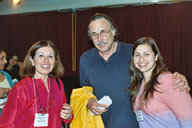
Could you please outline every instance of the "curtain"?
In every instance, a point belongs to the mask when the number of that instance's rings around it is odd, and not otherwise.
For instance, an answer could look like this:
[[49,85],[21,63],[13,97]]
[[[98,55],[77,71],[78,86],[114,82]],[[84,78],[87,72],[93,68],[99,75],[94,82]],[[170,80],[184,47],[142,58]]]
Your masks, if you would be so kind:
[[72,24],[71,22],[72,16],[71,12],[47,12],[43,13],[34,13],[30,14],[16,15],[0,16],[0,30],[1,28],[0,34],[1,44],[0,46],[5,48],[7,51],[7,55],[16,54],[23,60],[25,56],[27,51],[31,46],[31,45],[39,40],[40,40],[44,39],[53,41],[59,49],[61,58],[64,65],[66,75],[72,75],[71,69],[72,62],[71,53],[72,45],[71,47],[72,37],[72,30],[71,28]]
[[8,54],[15,53],[19,55],[22,60],[31,44],[41,39],[45,39],[52,40],[58,46],[65,69],[65,76],[79,76],[79,59],[82,53],[89,49],[93,47],[92,43],[89,39],[87,35],[88,25],[89,19],[94,13],[99,12],[104,13],[110,16],[114,21],[118,27],[119,33],[118,39],[122,42],[130,43],[134,43],[137,39],[143,36],[150,36],[155,39],[157,43],[163,57],[170,71],[174,72],[176,71],[185,75],[189,81],[190,85],[192,85],[192,68],[191,70],[192,61],[191,57],[192,53],[191,46],[192,48],[192,2],[180,2],[182,3],[168,4],[157,4],[141,6],[129,6],[118,8],[109,8],[105,7],[88,9],[89,10],[77,10],[76,15],[76,53],[77,71],[72,71],[72,12],[50,12],[16,15],[0,16],[0,36],[1,42],[0,46],[7,48]]

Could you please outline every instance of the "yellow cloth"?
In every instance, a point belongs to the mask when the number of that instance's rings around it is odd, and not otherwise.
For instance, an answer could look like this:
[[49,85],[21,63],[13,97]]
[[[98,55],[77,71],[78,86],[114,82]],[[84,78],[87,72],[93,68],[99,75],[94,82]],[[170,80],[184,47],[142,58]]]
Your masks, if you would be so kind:
[[74,117],[70,126],[70,128],[104,128],[104,125],[102,119],[100,115],[98,116],[92,116],[90,112],[87,108],[88,99],[93,98],[97,99],[96,98],[93,94],[93,90],[92,87],[90,87],[84,86],[84,87],[76,89],[73,89],[70,102],[70,106],[71,106],[73,111]]

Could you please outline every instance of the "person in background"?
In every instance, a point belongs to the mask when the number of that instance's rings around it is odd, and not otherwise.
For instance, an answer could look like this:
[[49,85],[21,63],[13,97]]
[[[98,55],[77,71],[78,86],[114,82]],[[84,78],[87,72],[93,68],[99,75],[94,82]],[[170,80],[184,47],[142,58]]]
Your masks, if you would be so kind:
[[6,63],[7,63],[7,58],[6,60],[7,55],[4,49],[2,48],[0,48],[0,115],[1,115],[4,105],[5,104],[7,100],[7,96],[9,92],[13,85],[11,76],[7,73],[8,72],[3,71]]
[[[93,87],[93,94],[100,100],[104,95],[108,96],[112,99],[112,103],[109,107],[103,104],[99,104],[95,98],[89,98],[87,106],[90,111],[96,115],[102,115],[103,122],[106,128],[137,128],[138,124],[136,120],[134,112],[132,111],[130,101],[129,103],[130,97],[126,92],[126,91],[130,84],[130,79],[128,70],[131,57],[132,44],[120,43],[116,38],[118,33],[117,28],[112,21],[107,15],[101,13],[97,13],[92,16],[88,25],[88,37],[92,40],[95,47],[87,51],[81,55],[80,62],[80,86],[89,86]],[[185,77],[179,73],[175,73],[174,77],[175,81],[174,81],[176,86],[182,88],[182,90],[189,89],[189,86]],[[104,107],[104,110],[99,109],[98,107]]]
[[17,55],[13,55],[9,60],[7,64],[6,65],[4,70],[10,74],[13,80],[13,82],[14,84],[18,82],[20,80],[19,71],[20,67],[22,66],[22,62],[19,61],[19,57]]
[[59,53],[53,42],[45,40],[40,40],[31,46],[27,53],[22,66],[20,70],[20,74],[23,79],[16,83],[12,89],[9,93],[7,102],[0,118],[0,128],[38,128],[42,127],[51,128],[62,128],[62,121],[69,123],[73,120],[72,109],[67,103],[63,84],[59,78],[64,74],[64,69],[60,59]]
[[150,37],[142,37],[136,41],[136,42],[133,46],[130,70],[131,86],[128,90],[130,89],[132,98],[131,99],[134,110],[135,111],[140,128],[192,128],[192,99],[189,92],[181,92],[177,89],[173,89],[172,85],[174,80],[173,77],[173,73],[169,72],[163,61],[163,59],[157,46],[155,40]]

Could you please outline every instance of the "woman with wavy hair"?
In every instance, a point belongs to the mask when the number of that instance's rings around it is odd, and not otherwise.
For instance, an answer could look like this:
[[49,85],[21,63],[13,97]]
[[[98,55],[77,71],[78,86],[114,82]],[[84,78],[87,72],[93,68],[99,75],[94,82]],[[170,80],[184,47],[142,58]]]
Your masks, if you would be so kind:
[[174,80],[171,72],[169,72],[164,63],[163,59],[157,46],[155,41],[150,37],[142,37],[136,41],[133,47],[132,54],[131,64],[130,69],[131,83],[131,87],[127,90],[131,90],[131,100],[134,110],[136,114],[137,120],[141,128],[192,128],[192,100],[190,94],[187,92],[181,92],[177,89],[173,89],[172,84]]

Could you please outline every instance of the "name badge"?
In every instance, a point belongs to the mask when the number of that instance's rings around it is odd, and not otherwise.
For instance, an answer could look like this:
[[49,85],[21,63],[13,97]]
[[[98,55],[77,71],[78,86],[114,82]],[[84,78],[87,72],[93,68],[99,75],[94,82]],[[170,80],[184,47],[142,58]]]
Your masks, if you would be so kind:
[[34,127],[43,127],[48,126],[48,116],[50,116],[46,113],[47,114],[42,113],[44,114],[40,113],[35,113],[35,116]]
[[143,121],[144,119],[143,112],[140,110],[135,112],[137,121],[140,122],[138,121]]

